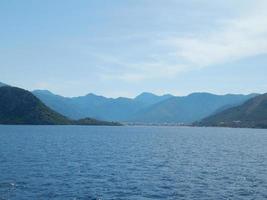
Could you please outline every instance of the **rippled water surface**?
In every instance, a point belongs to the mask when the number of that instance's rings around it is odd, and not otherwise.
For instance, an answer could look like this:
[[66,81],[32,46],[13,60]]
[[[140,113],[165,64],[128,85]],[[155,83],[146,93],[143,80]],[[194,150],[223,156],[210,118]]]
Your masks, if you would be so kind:
[[242,199],[267,199],[267,130],[208,128],[147,127],[85,127],[73,126],[0,126],[0,199],[30,200],[35,199],[115,199],[133,199],[137,200],[150,199],[213,199],[231,199],[235,200]]

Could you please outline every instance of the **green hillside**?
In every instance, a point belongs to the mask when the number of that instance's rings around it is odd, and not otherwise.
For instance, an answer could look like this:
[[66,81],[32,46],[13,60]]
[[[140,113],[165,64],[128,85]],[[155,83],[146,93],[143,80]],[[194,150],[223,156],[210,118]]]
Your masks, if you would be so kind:
[[243,104],[243,105],[231,108],[202,120],[195,125],[206,126],[214,126],[233,127],[237,127],[258,128],[267,128],[267,94],[263,94],[253,98],[253,99],[249,100]]

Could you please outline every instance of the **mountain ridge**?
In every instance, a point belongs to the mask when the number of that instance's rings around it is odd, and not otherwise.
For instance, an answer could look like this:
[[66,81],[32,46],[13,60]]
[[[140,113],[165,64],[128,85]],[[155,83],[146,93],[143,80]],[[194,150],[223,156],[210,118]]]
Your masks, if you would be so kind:
[[201,119],[210,115],[223,106],[229,105],[234,103],[238,104],[242,103],[253,96],[247,95],[216,95],[208,93],[192,93],[187,96],[179,97],[173,97],[157,104],[151,106],[142,111],[135,116],[132,120],[136,122],[157,123],[163,123],[161,122],[170,123],[181,123],[190,124],[196,120]]
[[[248,99],[256,95],[257,94],[245,95],[236,95],[232,94],[220,95],[216,95],[209,93],[199,92],[190,94],[186,96],[179,97],[167,94],[167,95],[158,96],[152,93],[144,92],[134,98],[124,98],[126,97],[110,98],[89,93],[88,95],[68,98],[57,95],[46,95],[47,92],[40,92],[33,91],[33,93],[47,105],[58,112],[71,118],[75,119],[88,117],[97,118],[102,120],[128,122],[161,123],[191,123],[197,120],[199,120],[212,114],[217,110],[225,106],[231,107],[235,105],[239,105]],[[219,99],[230,99],[225,101],[223,100],[219,104],[217,100],[213,100],[215,97]],[[206,113],[204,109],[206,108],[200,104],[204,104],[208,108]]]
[[169,98],[173,97],[174,96],[170,94],[166,94],[159,96],[161,95],[156,95],[152,93],[148,92],[144,92],[138,95],[134,98],[133,99],[137,101],[142,102],[148,106],[160,102]]

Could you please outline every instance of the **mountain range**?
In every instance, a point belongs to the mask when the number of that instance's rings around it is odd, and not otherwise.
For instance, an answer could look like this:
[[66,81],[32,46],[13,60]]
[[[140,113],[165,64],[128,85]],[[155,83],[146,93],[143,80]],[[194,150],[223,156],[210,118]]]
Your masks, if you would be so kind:
[[150,93],[143,93],[133,98],[127,98],[123,97],[115,98],[108,98],[103,96],[99,96],[91,93],[84,96],[70,98],[54,94],[47,90],[36,90],[32,92],[19,88],[10,86],[0,82],[0,124],[24,124],[41,125],[41,124],[54,125],[121,125],[119,123],[107,121],[117,121],[133,123],[179,123],[200,126],[246,127],[247,128],[267,128],[267,93],[262,95],[257,94],[241,95],[232,94],[222,95],[218,95],[207,93],[195,93],[185,96],[174,96],[169,94],[160,96]]
[[195,125],[202,126],[216,126],[233,127],[256,128],[267,128],[267,94],[263,94],[255,97],[249,100],[243,104],[239,106],[233,107],[211,116],[204,119],[199,122],[195,123]]
[[89,118],[78,120],[72,120],[54,111],[48,107],[30,92],[21,88],[13,87],[2,85],[0,88],[0,124],[19,124],[42,125],[119,125],[118,123],[108,122],[101,121]]
[[103,120],[140,123],[181,123],[190,124],[196,121],[200,120],[213,114],[233,106],[240,105],[249,99],[257,96],[257,94],[243,95],[230,94],[226,95],[218,95],[207,93],[194,93],[187,96],[178,97],[169,94],[160,96],[150,93],[143,93],[134,98],[127,98],[123,97],[115,98],[108,98],[103,96],[99,96],[91,93],[84,96],[70,98],[54,94],[46,90],[36,90],[32,93],[41,100],[48,106],[54,110],[70,118],[75,119],[89,117]]

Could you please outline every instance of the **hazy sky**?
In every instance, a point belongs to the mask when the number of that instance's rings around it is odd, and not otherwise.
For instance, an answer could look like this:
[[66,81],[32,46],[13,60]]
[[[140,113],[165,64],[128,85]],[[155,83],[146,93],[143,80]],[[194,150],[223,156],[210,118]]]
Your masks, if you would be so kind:
[[234,93],[267,92],[267,0],[71,0],[0,0],[0,81],[28,89],[47,89],[59,94],[67,96],[83,95],[90,92],[107,96],[134,96],[143,91],[153,92],[159,94],[168,93],[182,95],[197,91],[203,91],[217,93]]

